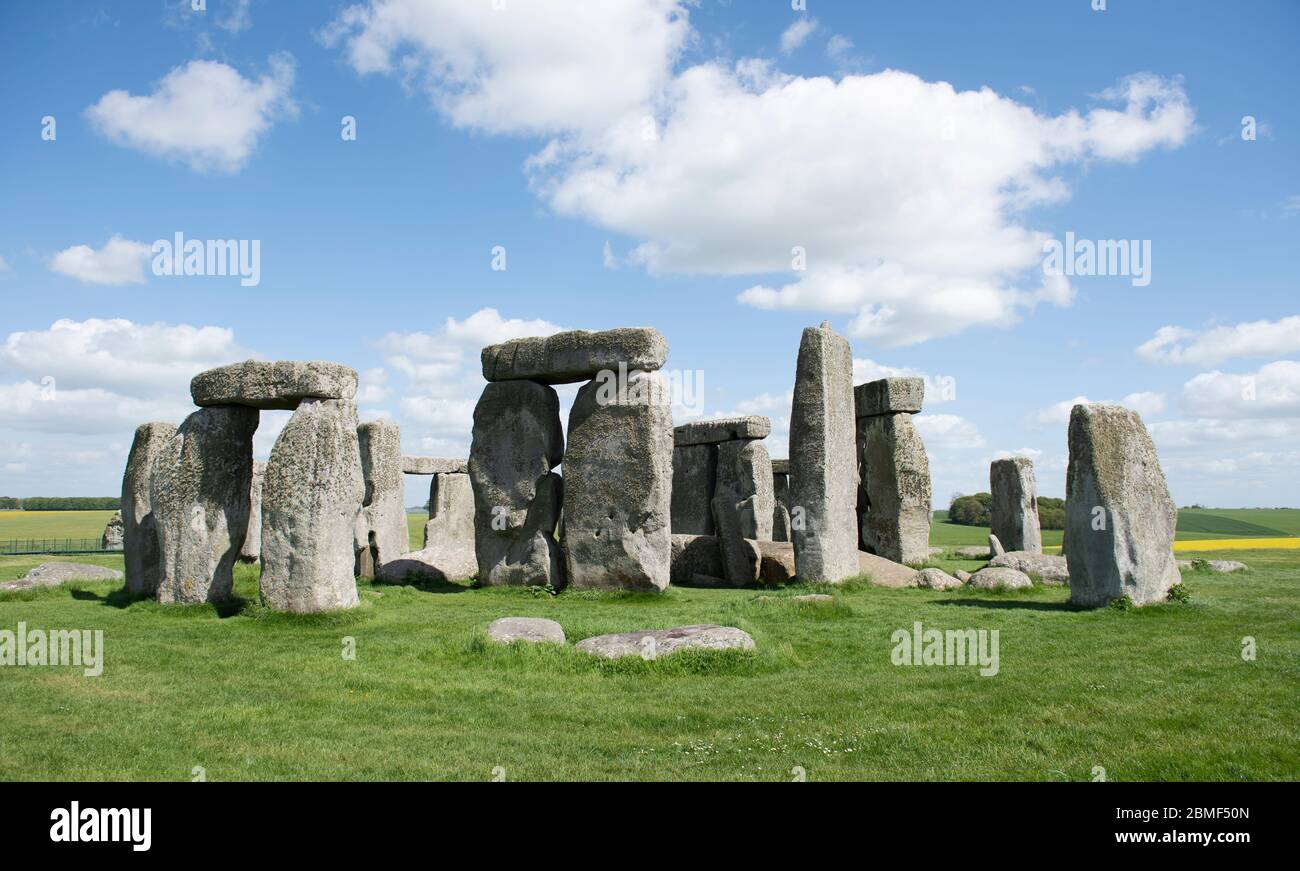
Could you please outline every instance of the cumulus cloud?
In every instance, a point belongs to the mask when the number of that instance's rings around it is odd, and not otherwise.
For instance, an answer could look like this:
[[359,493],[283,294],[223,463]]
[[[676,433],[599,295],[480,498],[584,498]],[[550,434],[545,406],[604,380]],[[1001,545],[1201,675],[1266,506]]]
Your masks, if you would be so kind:
[[294,60],[287,54],[273,54],[268,61],[269,72],[256,79],[245,78],[233,67],[215,61],[194,60],[167,73],[150,95],[134,96],[125,90],[111,90],[85,111],[94,128],[114,143],[166,159],[182,161],[196,171],[235,173],[249,160],[261,136],[277,121],[297,116],[297,107],[289,95],[294,81]]
[[972,448],[984,446],[985,441],[977,426],[970,420],[954,414],[921,414],[914,417],[914,422],[928,450],[954,448]]
[[853,358],[853,381],[855,385],[886,378],[905,377],[921,377],[925,383],[924,403],[927,408],[932,405],[956,400],[956,377],[943,375],[936,376],[911,367],[898,367],[882,364],[868,358]]
[[1277,361],[1263,366],[1254,373],[1236,374],[1214,371],[1197,375],[1184,385],[1181,403],[1188,414],[1197,417],[1247,419],[1265,417],[1300,417],[1300,363],[1292,361]]
[[1279,356],[1300,351],[1300,315],[1293,315],[1273,321],[1262,320],[1217,327],[1205,330],[1194,330],[1171,325],[1161,327],[1151,339],[1138,346],[1136,353],[1141,359],[1155,363],[1212,366],[1232,358],[1264,356]]
[[1068,424],[1071,411],[1075,405],[1093,403],[1117,404],[1132,409],[1144,418],[1161,414],[1167,409],[1167,397],[1162,392],[1134,392],[1119,400],[1093,400],[1081,395],[1069,400],[1056,403],[1031,414],[1030,422],[1039,426],[1051,426]]
[[788,54],[801,47],[818,27],[818,23],[815,19],[804,16],[798,16],[783,32],[780,38],[780,49],[782,53]]
[[98,251],[87,245],[75,245],[58,252],[50,261],[49,266],[51,270],[86,283],[114,285],[145,282],[144,265],[150,255],[150,246],[144,243],[125,239],[115,234]]

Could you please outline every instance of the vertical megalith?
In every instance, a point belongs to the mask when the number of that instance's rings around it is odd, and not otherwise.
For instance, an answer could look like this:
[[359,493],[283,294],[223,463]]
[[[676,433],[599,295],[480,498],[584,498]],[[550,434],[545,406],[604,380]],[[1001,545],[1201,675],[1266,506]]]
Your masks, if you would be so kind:
[[747,539],[772,540],[772,522],[775,502],[772,463],[763,440],[728,440],[718,445],[717,472],[715,494],[735,502],[752,499],[751,510],[744,515],[751,518],[741,530]]
[[1023,457],[993,460],[990,466],[991,518],[991,533],[997,537],[1006,550],[1042,553],[1042,546],[1036,494],[1036,486],[1033,460]]
[[248,407],[215,405],[192,412],[161,448],[154,467],[150,492],[159,539],[160,569],[157,599],[165,603],[195,603],[223,601],[231,595],[233,566],[239,556],[247,528],[252,470],[252,440],[259,421],[259,411]]
[[714,531],[714,522],[710,505],[715,488],[717,457],[717,446],[712,444],[676,445],[673,450],[673,476],[671,498],[671,525],[673,534],[712,535]]
[[773,474],[773,517],[772,540],[778,542],[790,542],[790,524],[791,520],[789,509],[790,501],[789,468],[788,459],[772,460]]
[[153,422],[137,427],[128,457],[122,483],[121,501],[126,590],[134,594],[155,595],[159,586],[161,562],[156,521],[152,506],[151,482],[157,458],[176,432],[176,427],[171,423]]
[[470,477],[467,473],[439,473],[434,475],[431,482],[429,504],[429,517],[424,530],[424,552],[446,577],[465,578],[473,576],[477,570],[477,560],[475,548],[474,497]]
[[248,524],[240,554],[240,561],[254,564],[260,560],[262,489],[266,464],[265,461],[254,460],[250,489],[249,516]]
[[405,484],[399,425],[386,421],[374,421],[361,424],[358,428],[358,444],[365,493],[362,502],[362,511],[358,514],[355,533],[356,564],[353,570],[357,576],[372,577],[386,563],[409,551],[409,535],[405,509]]
[[354,571],[354,543],[355,527],[365,493],[360,454],[356,405],[349,399],[306,399],[298,406],[277,439],[267,464],[263,486],[261,599],[266,606],[275,610],[307,613],[351,607],[358,603]]
[[557,393],[550,386],[526,379],[490,382],[485,388],[473,412],[473,437],[468,466],[474,499],[474,540],[479,582],[484,585],[516,585],[563,586],[562,558],[555,536],[563,495],[563,481],[553,471],[565,454]]
[[898,563],[920,563],[928,560],[931,502],[931,484],[927,454],[912,415],[921,410],[924,393],[924,380],[920,378],[886,378],[855,387],[855,404],[859,485],[857,503],[859,534],[863,550]]
[[1136,606],[1165,600],[1169,589],[1181,579],[1172,551],[1178,512],[1170,496],[1153,443],[1137,412],[1118,406],[1101,404],[1074,405],[1069,421],[1069,460],[1066,484],[1066,530],[1065,549],[1073,604],[1094,607],[1127,595]]
[[658,372],[624,371],[611,378],[599,377],[580,388],[570,413],[564,468],[565,478],[563,544],[569,583],[577,588],[664,590],[670,581],[671,542],[670,519],[674,436],[667,384]]
[[854,400],[851,351],[848,342],[825,323],[820,327],[804,329],[797,360],[790,429],[791,522],[797,577],[804,582],[837,582],[858,574],[856,511],[857,474],[855,457]]

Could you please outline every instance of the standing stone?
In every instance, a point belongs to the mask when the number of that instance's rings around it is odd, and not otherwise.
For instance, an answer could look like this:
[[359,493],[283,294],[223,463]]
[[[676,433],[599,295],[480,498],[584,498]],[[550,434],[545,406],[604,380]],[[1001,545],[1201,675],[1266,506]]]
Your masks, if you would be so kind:
[[357,557],[354,571],[357,576],[371,577],[387,563],[409,551],[409,534],[405,508],[405,484],[399,425],[386,421],[373,421],[358,426],[359,451],[365,491],[361,511],[357,517],[355,546]]
[[118,510],[112,516],[106,525],[101,538],[101,547],[107,551],[123,551],[123,531],[124,523],[122,511]]
[[1007,550],[1041,553],[1042,549],[1040,526],[1037,507],[1035,475],[1033,461],[1024,457],[994,460],[990,465],[991,519],[991,530]]
[[734,440],[718,444],[717,475],[714,494],[737,502],[752,498],[752,511],[745,516],[752,518],[742,530],[746,538],[760,540],[772,540],[772,521],[775,501],[773,487],[772,463],[766,448],[761,440]]
[[789,510],[790,500],[789,469],[788,460],[772,460],[773,472],[773,494],[774,502],[772,540],[778,542],[787,542],[791,541],[790,532],[790,514]]
[[551,471],[563,459],[564,445],[557,394],[553,388],[535,381],[515,380],[487,384],[473,414],[473,437],[468,466],[474,497],[474,541],[480,585],[563,585],[563,559],[554,535],[559,520],[563,494],[563,480]]
[[159,602],[187,604],[228,600],[233,584],[233,567],[238,558],[247,529],[252,471],[252,439],[260,420],[258,410],[241,406],[210,406],[191,413],[158,453],[151,483],[151,502],[156,520],[161,558],[161,569],[157,597]]
[[565,455],[564,551],[569,582],[576,588],[626,589],[660,591],[669,585],[671,550],[670,516],[672,479],[673,426],[666,382],[657,372],[632,371],[617,384],[599,378],[580,388],[569,417],[568,449]]
[[262,489],[266,465],[265,461],[254,460],[250,491],[250,504],[248,525],[240,555],[240,561],[248,563],[256,563],[260,560],[261,537]]
[[836,582],[859,574],[855,507],[857,482],[852,356],[849,343],[825,322],[818,328],[804,329],[798,356],[790,430],[790,460],[792,533],[798,578],[804,582]]
[[859,486],[857,503],[861,544],[864,550],[898,563],[923,563],[929,558],[931,487],[927,453],[912,418],[912,410],[919,410],[924,390],[924,380],[919,378],[890,378],[859,385],[855,390]]
[[733,585],[742,586],[754,583],[759,578],[762,555],[743,532],[746,523],[752,523],[753,497],[739,502],[730,497],[721,495],[713,498],[712,505],[717,533],[716,537],[722,559],[723,578]]
[[994,534],[990,533],[988,540],[989,542],[989,552],[990,556],[995,557],[1001,556],[1005,554],[1005,550],[998,537]]
[[471,578],[478,569],[475,547],[475,513],[473,488],[468,474],[445,473],[433,476],[430,489],[429,516],[424,532],[423,553],[450,578]]
[[1066,485],[1066,554],[1072,603],[1092,608],[1127,595],[1136,606],[1165,600],[1170,587],[1181,580],[1172,550],[1178,509],[1170,497],[1155,447],[1137,412],[1114,405],[1088,404],[1073,407],[1069,427],[1069,461]]
[[161,577],[161,557],[155,516],[152,509],[151,482],[157,458],[176,432],[176,427],[169,423],[145,423],[137,428],[124,472],[121,496],[126,590],[131,594],[156,595]]
[[354,542],[355,526],[365,493],[359,446],[356,404],[348,400],[306,400],[295,410],[274,445],[265,472],[263,492],[261,597],[264,605],[275,610],[308,613],[352,607],[358,603],[354,571]]
[[677,445],[673,450],[673,474],[671,498],[671,525],[673,534],[713,535],[714,531],[711,503],[716,483],[717,469],[717,446],[712,444]]

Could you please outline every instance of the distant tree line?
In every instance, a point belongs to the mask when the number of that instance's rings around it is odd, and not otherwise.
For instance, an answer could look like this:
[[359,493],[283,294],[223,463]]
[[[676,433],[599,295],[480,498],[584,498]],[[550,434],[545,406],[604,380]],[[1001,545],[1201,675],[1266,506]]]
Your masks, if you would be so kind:
[[[988,492],[977,493],[954,497],[949,509],[948,520],[956,524],[978,526],[989,526],[991,522],[991,509],[992,497]],[[1047,497],[1039,497],[1037,501],[1040,526],[1044,529],[1059,530],[1064,529],[1065,519],[1065,509],[1064,500]]]
[[32,511],[91,510],[118,510],[120,506],[120,497],[0,497],[0,510],[28,510]]

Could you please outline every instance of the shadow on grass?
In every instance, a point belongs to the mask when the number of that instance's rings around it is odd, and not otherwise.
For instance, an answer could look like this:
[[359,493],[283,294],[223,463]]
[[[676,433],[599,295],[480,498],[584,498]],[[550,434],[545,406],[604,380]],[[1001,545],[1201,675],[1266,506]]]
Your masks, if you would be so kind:
[[407,587],[424,592],[439,594],[461,593],[469,591],[476,586],[476,582],[469,581],[461,582],[452,581],[441,575],[411,572],[400,580],[389,578],[382,579],[376,578],[369,581],[372,588],[380,589],[384,587]]
[[960,599],[942,600],[935,603],[944,606],[973,607],[995,609],[1012,609],[1057,612],[1068,612],[1088,609],[1075,606],[1068,602],[1045,602],[1021,600],[990,599],[977,599],[968,598]]
[[[72,599],[82,601],[94,601],[110,607],[125,609],[136,603],[143,602],[155,603],[154,597],[146,593],[130,592],[124,587],[102,594],[92,590],[74,588],[69,591]],[[251,604],[250,600],[237,596],[233,596],[222,602],[199,604],[189,607],[205,614],[209,608],[221,619],[238,616]]]

